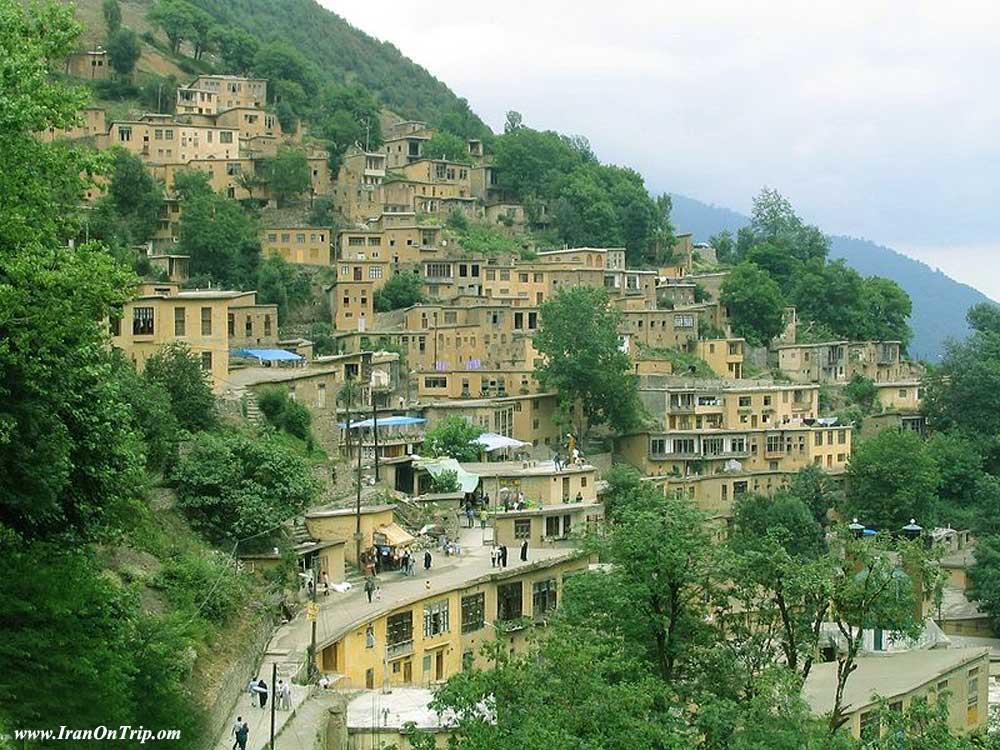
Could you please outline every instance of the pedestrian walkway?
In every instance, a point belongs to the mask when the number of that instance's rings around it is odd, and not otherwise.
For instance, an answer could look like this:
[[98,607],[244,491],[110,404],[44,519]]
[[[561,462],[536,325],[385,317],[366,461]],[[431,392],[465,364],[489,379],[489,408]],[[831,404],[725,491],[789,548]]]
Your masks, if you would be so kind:
[[[317,624],[317,643],[319,648],[373,618],[425,597],[430,593],[446,591],[500,571],[490,565],[489,546],[483,546],[481,528],[461,528],[459,542],[462,552],[456,556],[447,556],[439,549],[432,550],[432,566],[430,570],[423,569],[423,552],[417,552],[417,566],[412,577],[397,571],[386,572],[379,576],[382,593],[381,599],[369,603],[361,585],[347,592],[341,593],[331,590],[328,597],[321,594],[317,597],[320,608]],[[279,670],[293,664],[303,665],[311,639],[311,624],[301,612],[295,619],[279,627],[272,638],[257,675],[270,682],[271,664],[279,663]],[[252,708],[249,703],[249,695],[243,694],[227,725],[227,732],[239,714],[249,721],[251,730],[247,750],[258,750],[266,745],[270,729],[270,712]],[[527,563],[518,558],[519,548],[510,547],[507,571],[529,567],[538,562],[573,556],[580,553],[564,548],[530,549]],[[306,697],[307,687],[293,684],[293,703],[297,708]],[[276,716],[276,731],[283,727],[290,717],[290,712],[277,711]],[[231,737],[217,746],[229,748],[233,743]]]

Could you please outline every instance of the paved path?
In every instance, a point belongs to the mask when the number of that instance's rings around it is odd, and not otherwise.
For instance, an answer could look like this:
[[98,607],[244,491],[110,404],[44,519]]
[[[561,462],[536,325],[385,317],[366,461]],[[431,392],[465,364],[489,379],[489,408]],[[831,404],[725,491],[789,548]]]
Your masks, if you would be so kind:
[[[423,553],[418,553],[418,565],[412,578],[395,571],[381,575],[382,599],[368,604],[366,594],[360,586],[344,593],[333,591],[327,596],[319,595],[320,612],[317,624],[317,643],[319,648],[369,620],[436,591],[443,592],[498,571],[490,565],[489,546],[482,545],[482,530],[477,527],[472,529],[462,528],[460,536],[461,555],[447,556],[439,550],[434,550],[431,570],[423,570]],[[311,624],[301,612],[294,620],[279,627],[270,642],[258,671],[259,676],[270,682],[271,664],[279,664],[279,678],[288,679],[288,674],[295,664],[303,664],[311,638]],[[238,714],[251,724],[247,750],[261,750],[268,742],[270,727],[270,702],[266,711],[250,706],[248,694],[243,693],[226,726],[226,734],[216,745],[220,748],[230,748],[234,740],[229,732]],[[529,567],[535,562],[572,555],[576,552],[565,548],[530,549],[527,563],[519,560],[519,548],[511,547],[508,551],[508,571]],[[293,684],[293,710],[297,710],[307,697],[309,687]],[[293,712],[277,711],[275,719],[276,733],[281,731]]]

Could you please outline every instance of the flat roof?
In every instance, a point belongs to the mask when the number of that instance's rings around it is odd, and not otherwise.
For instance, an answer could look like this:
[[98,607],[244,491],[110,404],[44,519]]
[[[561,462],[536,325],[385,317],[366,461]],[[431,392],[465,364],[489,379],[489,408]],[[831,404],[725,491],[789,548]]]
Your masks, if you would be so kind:
[[553,460],[535,461],[461,462],[462,468],[483,477],[516,476],[549,476],[566,475],[587,473],[596,471],[595,467],[589,464],[578,467],[574,466],[566,466],[560,471],[556,471]]
[[452,711],[439,714],[430,707],[435,694],[432,690],[424,688],[407,688],[393,687],[391,693],[385,694],[378,690],[365,690],[349,701],[347,708],[347,731],[357,733],[375,730],[389,729],[399,731],[411,723],[417,729],[428,731],[446,730],[457,722]]
[[[980,659],[990,653],[988,648],[918,650],[877,656],[860,657],[856,661],[856,669],[847,683],[842,702],[853,712],[874,704],[877,694],[890,700],[914,691],[961,666]],[[814,664],[803,689],[803,696],[814,714],[823,714],[832,710],[835,702],[837,661]]]
[[[342,508],[340,509],[318,510],[309,512],[305,514],[305,518],[347,517],[356,515],[357,511],[356,508]],[[361,515],[366,515],[395,510],[396,504],[384,504],[372,506],[362,506],[360,510]]]

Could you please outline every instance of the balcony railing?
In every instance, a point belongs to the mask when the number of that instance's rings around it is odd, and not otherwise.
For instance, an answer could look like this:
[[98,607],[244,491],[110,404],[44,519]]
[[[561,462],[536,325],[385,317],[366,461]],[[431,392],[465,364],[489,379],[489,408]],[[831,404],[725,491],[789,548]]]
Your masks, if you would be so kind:
[[387,659],[393,659],[409,655],[414,652],[414,644],[413,639],[394,644],[389,644],[386,649]]

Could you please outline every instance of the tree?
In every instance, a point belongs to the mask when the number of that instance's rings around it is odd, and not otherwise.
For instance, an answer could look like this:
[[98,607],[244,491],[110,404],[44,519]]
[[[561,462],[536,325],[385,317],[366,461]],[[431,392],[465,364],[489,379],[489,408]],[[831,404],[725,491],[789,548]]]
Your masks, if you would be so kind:
[[212,46],[217,49],[221,57],[227,73],[244,75],[251,71],[260,46],[255,38],[243,29],[224,26],[215,26],[210,33]]
[[311,415],[307,408],[290,397],[287,389],[283,387],[271,387],[260,392],[256,398],[259,409],[271,425],[303,440],[307,440],[310,436]]
[[383,312],[409,307],[425,301],[425,297],[422,291],[422,282],[420,276],[416,274],[402,272],[394,275],[379,289],[374,294],[374,306],[376,311]]
[[875,408],[878,397],[878,389],[873,380],[856,373],[844,388],[844,395],[850,403],[860,408],[865,415],[870,414]]
[[273,256],[262,261],[258,269],[256,284],[259,301],[263,304],[276,304],[278,308],[278,320],[287,322],[289,314],[311,301],[312,292],[308,275],[300,268],[278,256]]
[[546,387],[557,390],[565,412],[571,413],[579,403],[588,430],[591,425],[606,423],[618,431],[625,431],[639,423],[641,410],[635,377],[632,373],[630,359],[620,348],[618,337],[621,313],[610,304],[606,291],[602,288],[579,286],[561,290],[541,306],[539,328],[533,344],[543,359],[535,374]]
[[121,385],[121,391],[131,409],[134,426],[141,434],[144,440],[146,464],[151,470],[165,470],[171,467],[176,457],[180,428],[173,410],[170,394],[163,386],[137,373],[132,363],[127,361],[119,351],[114,358],[114,377]]
[[868,526],[895,533],[913,518],[926,527],[935,522],[937,513],[937,493],[940,477],[937,467],[922,438],[914,432],[889,429],[864,440],[854,449],[847,472],[847,488],[844,500],[844,516],[855,517]]
[[732,233],[727,229],[721,232],[711,236],[708,243],[715,249],[717,260],[721,263],[731,263],[735,261],[736,257],[736,250],[735,241]]
[[424,448],[432,457],[448,456],[462,462],[470,462],[478,460],[481,452],[481,447],[473,442],[483,433],[481,429],[458,416],[451,416],[440,421],[427,431],[423,442]]
[[765,346],[783,330],[784,303],[778,284],[759,268],[751,263],[741,263],[726,276],[720,291],[720,301],[728,308],[730,322],[734,333],[756,346]]
[[811,511],[815,520],[825,528],[829,523],[829,511],[839,504],[839,494],[835,488],[835,484],[827,473],[819,467],[813,464],[809,464],[801,469],[793,478],[789,486],[789,493],[804,503]]
[[755,244],[768,243],[785,248],[789,255],[796,260],[824,259],[828,253],[828,241],[817,227],[805,224],[795,212],[790,202],[773,189],[764,187],[754,199],[752,208],[750,229],[754,238]]
[[789,554],[798,558],[818,557],[824,550],[823,532],[812,511],[803,501],[789,493],[779,493],[772,497],[751,493],[741,497],[734,506],[734,539],[737,547],[748,539],[759,539],[770,533],[774,533]]
[[294,148],[282,145],[278,147],[277,154],[272,158],[265,161],[262,170],[271,194],[275,197],[279,205],[285,204],[289,199],[299,196],[311,187],[310,167],[305,153],[302,149]]
[[431,492],[444,494],[447,493],[455,493],[461,491],[461,484],[456,471],[445,470],[431,477]]
[[471,163],[467,141],[459,136],[442,130],[437,130],[428,141],[423,142],[421,152],[424,158],[433,159],[439,159],[456,162]]
[[190,256],[190,272],[193,277],[207,275],[218,284],[236,288],[249,288],[255,280],[260,253],[260,242],[252,219],[243,212],[238,204],[212,192],[207,195],[199,195],[185,202],[179,226],[179,251]]
[[869,340],[890,341],[900,341],[905,349],[912,336],[912,330],[908,323],[912,310],[912,303],[908,294],[895,281],[880,277],[867,277],[862,282],[860,299],[859,326],[857,337]]
[[157,4],[151,10],[148,15],[148,20],[155,26],[162,30],[168,39],[172,53],[179,54],[180,46],[192,33],[192,25],[195,8],[182,0],[158,0]]
[[202,368],[199,360],[184,342],[175,342],[164,346],[147,360],[144,372],[146,380],[163,388],[169,396],[173,414],[181,428],[194,432],[211,428],[216,424],[215,402],[207,372]]
[[217,543],[231,542],[259,535],[258,547],[276,534],[284,523],[307,508],[317,496],[321,487],[303,459],[271,438],[250,437],[234,432],[200,432],[193,437],[189,450],[181,458],[171,475],[177,491],[177,504],[195,526]]
[[979,539],[975,551],[975,563],[968,569],[969,586],[968,593],[969,599],[978,603],[983,611],[989,616],[994,629],[1000,627],[1000,536],[994,535]]
[[108,39],[121,29],[122,17],[122,12],[118,0],[103,0],[102,5],[102,13],[104,20]]
[[205,52],[210,50],[214,36],[213,32],[215,28],[213,17],[208,13],[195,6],[189,6],[189,30],[194,48],[194,59],[201,60]]
[[507,112],[505,120],[504,133],[508,134],[523,127],[523,118],[520,112],[512,110]]
[[315,75],[309,61],[297,50],[284,42],[272,41],[260,46],[254,58],[253,71],[259,77],[269,80],[268,94],[274,104],[280,101],[283,93],[289,91],[288,84],[298,87],[304,97],[312,97],[317,91]]
[[347,149],[357,144],[366,149],[377,149],[382,142],[378,105],[368,92],[360,86],[331,84],[321,92],[317,116],[318,130],[329,142],[328,148],[330,167],[335,173],[339,168],[340,162]]
[[127,29],[120,29],[108,37],[106,45],[110,65],[119,75],[126,78],[130,77],[141,54],[141,44],[138,36],[134,31]]

